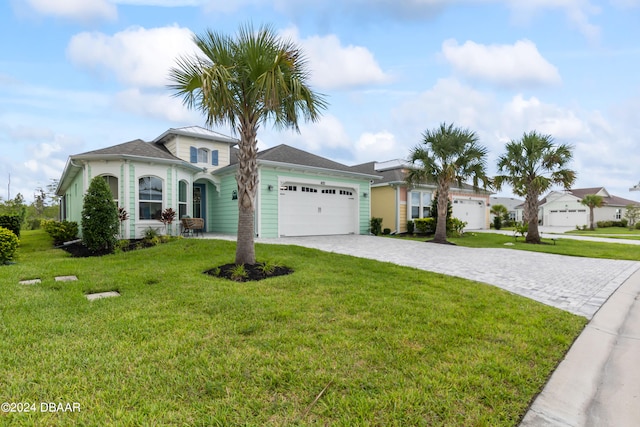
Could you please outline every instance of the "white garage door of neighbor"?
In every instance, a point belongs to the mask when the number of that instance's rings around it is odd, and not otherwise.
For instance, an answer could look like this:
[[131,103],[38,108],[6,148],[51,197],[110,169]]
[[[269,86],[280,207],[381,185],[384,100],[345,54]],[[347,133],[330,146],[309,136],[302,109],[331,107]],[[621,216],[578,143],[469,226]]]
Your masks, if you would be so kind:
[[457,218],[467,223],[465,230],[483,229],[486,227],[485,220],[485,216],[486,210],[484,202],[476,200],[453,199],[452,213],[453,217]]
[[562,209],[560,210],[550,210],[548,217],[548,226],[559,226],[572,227],[586,225],[588,224],[589,220],[588,214],[586,209]]
[[279,190],[279,235],[285,236],[355,234],[357,230],[356,220],[358,211],[357,194],[353,188],[346,188],[295,183],[284,183]]

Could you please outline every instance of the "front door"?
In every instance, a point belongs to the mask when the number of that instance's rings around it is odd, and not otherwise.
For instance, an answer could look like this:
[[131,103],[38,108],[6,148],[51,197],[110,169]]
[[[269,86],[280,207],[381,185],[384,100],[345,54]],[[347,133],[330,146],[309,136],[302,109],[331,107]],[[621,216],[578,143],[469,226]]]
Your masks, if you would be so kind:
[[205,231],[207,231],[206,228],[207,221],[206,220],[206,184],[193,184],[193,218],[203,218],[205,223]]

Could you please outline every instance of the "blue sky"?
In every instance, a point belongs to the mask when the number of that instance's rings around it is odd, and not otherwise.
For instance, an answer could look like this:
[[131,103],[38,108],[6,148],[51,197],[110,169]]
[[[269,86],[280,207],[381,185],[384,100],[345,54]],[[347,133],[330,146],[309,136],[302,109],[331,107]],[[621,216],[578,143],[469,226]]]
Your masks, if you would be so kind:
[[[312,88],[327,95],[330,104],[319,123],[301,125],[301,134],[264,127],[258,132],[260,149],[284,143],[348,164],[406,158],[410,149],[419,143],[423,132],[445,122],[472,129],[489,150],[488,169],[492,175],[505,143],[531,130],[553,135],[555,141],[574,145],[573,168],[579,173],[575,188],[604,186],[615,195],[639,201],[640,194],[627,191],[640,180],[640,80],[637,75],[640,62],[640,0],[143,0],[11,0],[0,3],[0,144],[0,197],[7,199],[11,175],[11,197],[20,192],[30,201],[36,189],[59,177],[68,156],[136,139],[151,140],[169,128],[204,124],[202,116],[186,109],[166,88],[166,76],[176,57],[193,52],[192,36],[208,29],[233,34],[242,23],[269,24],[282,36],[293,39],[306,52],[312,72]],[[215,130],[231,135],[231,129],[222,127]]]

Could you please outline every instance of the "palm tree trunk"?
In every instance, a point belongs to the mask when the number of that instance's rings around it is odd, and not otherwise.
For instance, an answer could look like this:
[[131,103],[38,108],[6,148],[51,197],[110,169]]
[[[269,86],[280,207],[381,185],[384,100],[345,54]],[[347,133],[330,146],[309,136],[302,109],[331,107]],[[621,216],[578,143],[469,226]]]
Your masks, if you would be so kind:
[[239,145],[238,160],[238,168],[236,177],[238,186],[238,229],[235,264],[255,264],[256,260],[255,255],[254,241],[255,231],[255,199],[257,187],[257,126],[250,123],[243,123],[240,129],[241,137]]
[[525,215],[528,220],[528,228],[527,235],[525,241],[526,243],[530,243],[539,244],[541,241],[538,229],[538,194],[527,194],[525,201]]
[[447,243],[447,236],[446,232],[448,204],[448,198],[449,186],[445,183],[439,183],[437,197],[437,221],[435,233],[433,241],[435,243]]
[[593,231],[595,230],[594,223],[594,207],[591,207],[590,205],[590,230]]

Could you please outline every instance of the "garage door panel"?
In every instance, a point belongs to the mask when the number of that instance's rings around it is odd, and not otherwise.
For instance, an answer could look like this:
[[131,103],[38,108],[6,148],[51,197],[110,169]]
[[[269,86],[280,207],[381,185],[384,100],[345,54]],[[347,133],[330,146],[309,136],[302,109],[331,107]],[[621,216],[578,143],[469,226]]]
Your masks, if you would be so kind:
[[354,190],[345,188],[318,186],[306,184],[288,183],[281,187],[279,194],[279,227],[281,236],[325,235],[338,234],[353,234],[356,230],[356,220],[358,208]]
[[477,200],[454,199],[452,206],[452,216],[467,223],[464,230],[484,229],[486,225],[485,217],[486,213],[486,208],[484,202]]

